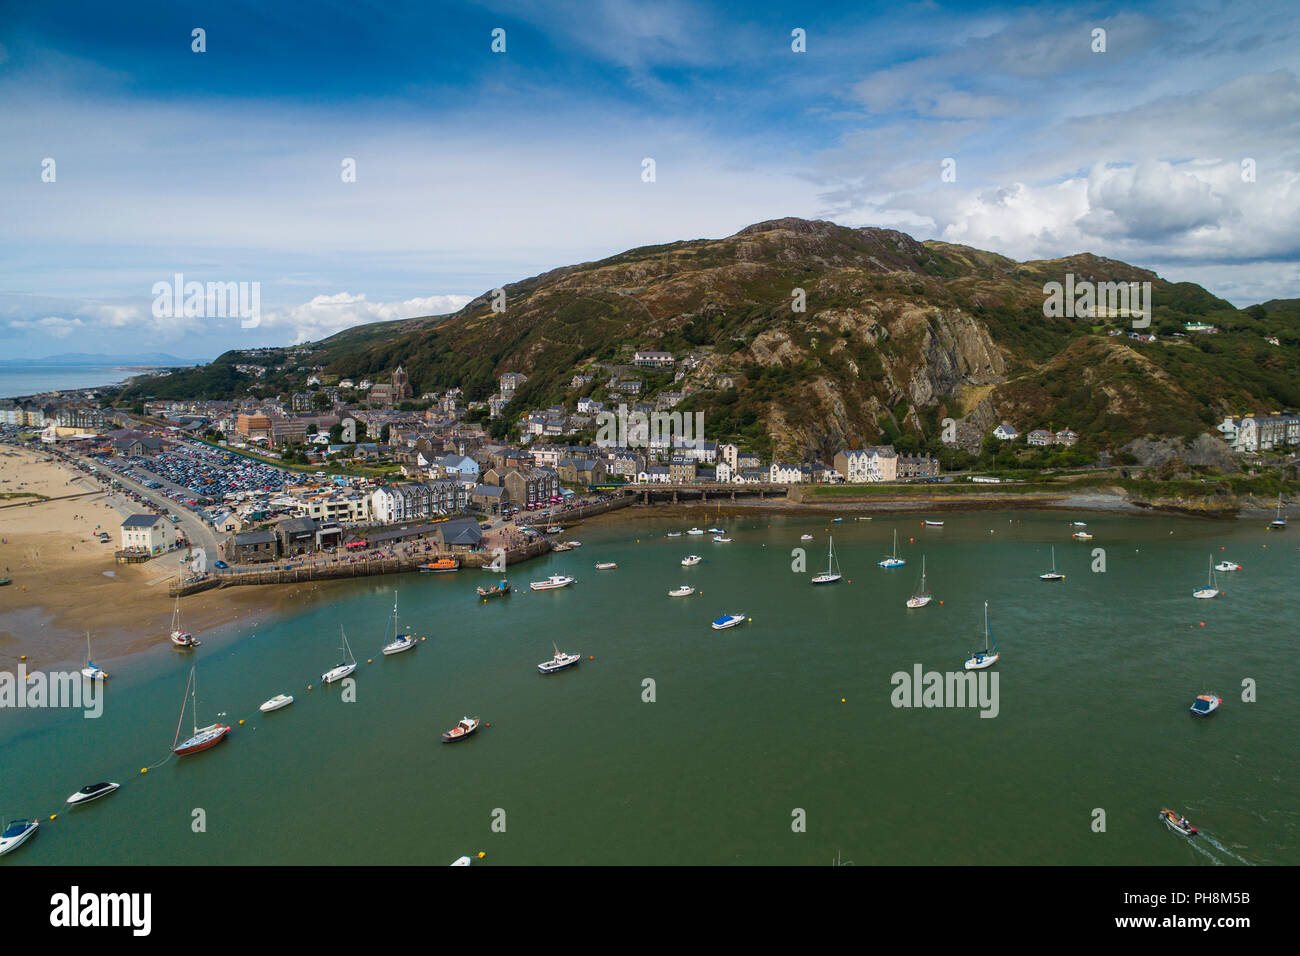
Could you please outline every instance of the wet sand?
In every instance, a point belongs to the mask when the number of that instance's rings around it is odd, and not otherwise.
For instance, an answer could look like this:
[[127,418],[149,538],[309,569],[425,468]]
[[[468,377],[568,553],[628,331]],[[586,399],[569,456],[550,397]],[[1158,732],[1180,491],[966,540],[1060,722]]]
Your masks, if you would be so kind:
[[[118,565],[113,556],[120,543],[120,521],[133,509],[120,495],[112,499],[94,479],[30,451],[7,446],[0,449],[0,493],[30,492],[57,499],[16,504],[13,498],[0,500],[0,525],[0,576],[11,578],[11,584],[0,588],[0,668],[12,669],[25,654],[29,668],[63,667],[84,662],[86,631],[90,632],[95,661],[110,670],[113,659],[167,644],[174,601],[167,596],[167,582],[179,572],[179,551],[140,564]],[[195,634],[246,618],[255,619],[293,599],[289,589],[209,591],[181,601],[183,627]],[[110,544],[102,544],[92,534],[101,526],[111,534]]]

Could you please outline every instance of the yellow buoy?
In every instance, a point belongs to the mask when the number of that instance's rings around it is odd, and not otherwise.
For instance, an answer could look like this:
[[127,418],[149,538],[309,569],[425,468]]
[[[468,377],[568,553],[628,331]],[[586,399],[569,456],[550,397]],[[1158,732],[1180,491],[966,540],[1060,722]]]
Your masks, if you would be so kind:
[[485,858],[485,852],[481,851],[478,854],[478,858],[481,859]]
[[57,818],[57,814],[52,814],[48,817],[51,821],[55,820]]
[[238,722],[239,725],[243,725],[245,722],[245,720],[244,719],[240,719]]
[[843,703],[847,702],[846,701],[846,699],[842,698],[841,701]]
[[145,768],[141,768],[140,772],[141,774],[145,774],[149,771],[147,767]]

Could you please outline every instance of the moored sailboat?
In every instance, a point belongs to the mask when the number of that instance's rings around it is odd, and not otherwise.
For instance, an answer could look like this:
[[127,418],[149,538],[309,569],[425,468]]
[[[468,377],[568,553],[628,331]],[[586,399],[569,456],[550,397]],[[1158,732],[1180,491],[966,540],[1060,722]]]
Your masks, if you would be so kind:
[[1277,510],[1275,518],[1269,525],[1269,530],[1276,531],[1286,530],[1287,524],[1287,518],[1282,513],[1282,496],[1280,492],[1278,498]]
[[984,650],[975,652],[964,664],[966,670],[983,669],[991,666],[1000,660],[1000,654],[997,649],[996,642],[992,640],[989,629],[988,618],[988,603],[986,600],[984,604],[985,616],[985,631]]
[[340,649],[344,651],[344,661],[322,674],[321,678],[322,682],[328,684],[345,678],[355,670],[357,665],[347,641],[345,632],[340,624],[340,630],[342,645]]
[[106,681],[109,677],[108,673],[103,670],[93,663],[90,650],[90,635],[87,631],[87,652],[86,663],[81,670],[81,674],[86,678],[90,680]]
[[897,557],[897,529],[894,529],[893,540],[893,550],[891,555],[881,560],[878,565],[883,568],[891,568],[903,566],[906,560]]
[[828,566],[826,571],[813,576],[811,583],[815,585],[834,583],[839,582],[842,577],[834,554],[833,545],[833,538],[828,538]]
[[1193,593],[1193,598],[1204,599],[1211,599],[1217,597],[1221,593],[1217,585],[1213,563],[1213,559],[1211,556],[1210,563],[1209,574],[1206,586],[1196,589]]
[[1041,581],[1057,581],[1064,580],[1065,575],[1057,571],[1053,546],[1051,551],[1052,557],[1052,566],[1051,571],[1039,575]]
[[[393,610],[390,620],[393,633],[393,640],[384,644],[382,648],[382,654],[388,656],[408,650],[416,646],[417,640],[413,634],[399,634],[397,611],[397,594],[395,590]],[[387,627],[386,625],[385,639],[388,635]]]
[[923,554],[923,563],[922,572],[919,585],[916,593],[907,600],[906,605],[909,609],[914,609],[923,607],[929,604],[932,598],[927,587],[925,556]]
[[187,649],[199,646],[201,642],[196,639],[189,633],[182,629],[180,619],[180,599],[177,595],[174,610],[172,624],[169,637],[170,641],[175,647]]
[[[175,755],[182,756],[200,752],[214,746],[226,737],[230,730],[230,726],[214,723],[199,729],[197,725],[197,708],[196,699],[197,685],[195,668],[192,664],[191,672],[187,686],[187,700],[183,701],[182,709],[172,750]],[[191,708],[193,732],[191,736],[183,742],[177,743],[187,704]]]

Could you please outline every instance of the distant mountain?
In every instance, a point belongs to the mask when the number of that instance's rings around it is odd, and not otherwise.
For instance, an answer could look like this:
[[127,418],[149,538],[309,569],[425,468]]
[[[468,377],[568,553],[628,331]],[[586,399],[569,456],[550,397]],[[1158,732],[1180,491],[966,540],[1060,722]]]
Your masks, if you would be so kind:
[[108,355],[88,353],[61,353],[40,358],[20,359],[0,359],[0,366],[68,366],[72,367],[135,366],[173,367],[199,364],[191,360],[187,361],[165,353],[148,353],[136,355]]
[[[789,218],[754,224],[725,239],[684,241],[633,249],[600,261],[567,266],[505,286],[505,312],[494,311],[490,292],[453,314],[358,327],[296,350],[292,362],[259,380],[236,371],[240,353],[228,353],[211,366],[133,385],[126,397],[198,395],[226,398],[304,387],[303,366],[321,365],[339,377],[381,379],[401,364],[417,395],[459,384],[467,401],[487,399],[507,370],[528,374],[506,416],[559,402],[572,409],[581,395],[608,398],[606,383],[613,377],[642,377],[645,391],[688,391],[680,409],[704,411],[707,437],[737,443],[786,459],[825,458],[840,448],[890,440],[906,451],[939,448],[944,419],[955,420],[962,443],[972,448],[1001,419],[1021,429],[1072,427],[1095,448],[1116,448],[1141,435],[1190,438],[1210,430],[1226,414],[1300,406],[1300,314],[1284,307],[1237,309],[1194,283],[1169,283],[1147,269],[1090,254],[1027,262],[944,242],[920,242],[899,231]],[[1069,273],[1075,282],[1151,282],[1153,344],[1132,339],[1128,319],[1046,317],[1044,284],[1064,281]],[[631,368],[636,349],[693,353],[699,361],[681,377]],[[1220,334],[1185,333],[1184,322],[1214,324]],[[579,371],[593,376],[591,384],[574,391],[569,384]]]

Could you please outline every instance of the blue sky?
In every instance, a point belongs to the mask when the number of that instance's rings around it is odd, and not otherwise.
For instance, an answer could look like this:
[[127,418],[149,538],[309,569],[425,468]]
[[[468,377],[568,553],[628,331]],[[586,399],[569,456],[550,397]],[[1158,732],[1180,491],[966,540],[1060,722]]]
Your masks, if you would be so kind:
[[[591,1],[547,3],[319,3],[314,5],[145,3],[10,3],[0,8],[0,353],[23,358],[70,351],[211,358],[225,349],[314,339],[360,322],[448,311],[484,290],[548,269],[650,243],[728,235],[753,222],[790,215],[899,229],[1030,259],[1089,251],[1153,268],[1168,279],[1197,281],[1236,304],[1300,295],[1300,90],[1296,17],[1290,4],[818,4]],[[263,321],[250,330],[234,318],[154,317],[152,286],[179,273],[189,281],[259,282]],[[807,53],[791,51],[793,29],[807,31]],[[505,29],[506,53],[491,52],[493,29]],[[206,30],[206,52],[192,52],[192,29]],[[641,181],[643,158],[655,159],[656,181]],[[342,182],[341,163],[356,160],[356,182]],[[956,181],[941,181],[943,159],[955,159]],[[1092,51],[1094,29],[1105,29],[1106,52]],[[42,182],[44,160],[54,160],[55,181]],[[1243,181],[1242,161],[1253,161],[1254,181]]]

